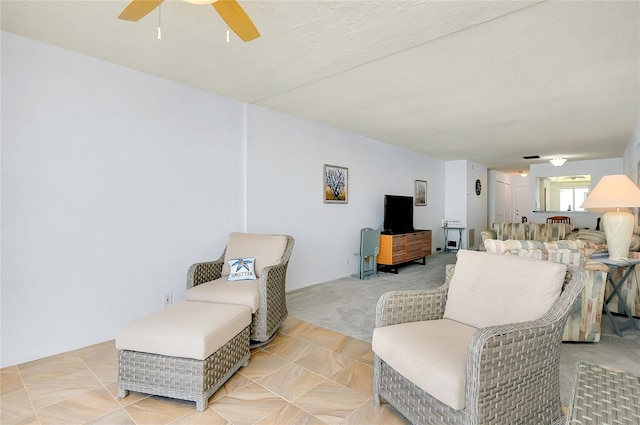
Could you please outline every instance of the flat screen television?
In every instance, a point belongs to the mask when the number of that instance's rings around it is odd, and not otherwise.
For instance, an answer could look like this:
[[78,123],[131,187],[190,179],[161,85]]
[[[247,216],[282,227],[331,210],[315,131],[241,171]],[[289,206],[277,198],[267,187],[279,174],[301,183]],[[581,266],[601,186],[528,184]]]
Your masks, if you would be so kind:
[[414,231],[413,222],[413,197],[409,196],[391,195],[385,195],[384,202],[384,215],[383,232],[386,234],[391,234],[408,233]]

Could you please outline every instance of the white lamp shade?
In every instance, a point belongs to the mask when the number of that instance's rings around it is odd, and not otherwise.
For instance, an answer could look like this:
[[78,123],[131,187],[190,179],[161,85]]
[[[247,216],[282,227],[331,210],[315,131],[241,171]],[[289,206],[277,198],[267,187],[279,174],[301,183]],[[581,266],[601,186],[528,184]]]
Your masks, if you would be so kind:
[[589,194],[587,198],[581,206],[583,208],[609,208],[640,207],[640,189],[630,180],[628,176],[622,174],[620,175],[613,175],[603,176],[596,186]]

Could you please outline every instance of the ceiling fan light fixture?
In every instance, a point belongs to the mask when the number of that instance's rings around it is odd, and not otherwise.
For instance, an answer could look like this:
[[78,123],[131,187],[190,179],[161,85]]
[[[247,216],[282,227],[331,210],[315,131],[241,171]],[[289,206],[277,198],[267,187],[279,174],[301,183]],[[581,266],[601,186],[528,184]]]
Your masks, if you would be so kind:
[[557,167],[559,167],[563,165],[567,160],[565,158],[559,157],[555,157],[550,160],[550,163]]
[[[226,23],[229,29],[236,33],[242,41],[248,42],[261,36],[251,19],[240,5],[237,0],[184,0],[190,3],[198,5],[202,5],[207,4],[212,5],[220,16]],[[159,6],[165,0],[131,0],[117,18],[130,21],[138,21],[147,15]],[[161,39],[161,33],[159,29],[157,38]]]

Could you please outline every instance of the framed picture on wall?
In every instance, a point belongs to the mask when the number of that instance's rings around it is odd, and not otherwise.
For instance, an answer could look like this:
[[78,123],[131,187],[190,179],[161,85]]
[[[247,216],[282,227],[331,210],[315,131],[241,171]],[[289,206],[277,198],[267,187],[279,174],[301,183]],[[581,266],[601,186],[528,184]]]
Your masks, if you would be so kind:
[[346,204],[348,201],[348,168],[328,164],[324,164],[323,183],[324,188],[323,193],[323,197],[324,203],[333,203]]
[[419,180],[415,180],[414,187],[414,197],[416,206],[423,206],[427,205],[427,181]]

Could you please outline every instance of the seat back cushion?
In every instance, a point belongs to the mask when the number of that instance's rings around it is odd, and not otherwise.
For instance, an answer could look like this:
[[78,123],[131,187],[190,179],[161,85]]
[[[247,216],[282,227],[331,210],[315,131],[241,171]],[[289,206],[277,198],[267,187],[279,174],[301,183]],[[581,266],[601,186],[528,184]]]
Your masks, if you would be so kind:
[[509,239],[505,240],[491,239],[486,239],[484,242],[485,248],[487,252],[498,254],[502,254],[511,251],[523,249],[570,249],[579,250],[584,249],[584,243],[579,240],[565,240],[545,242],[534,240],[521,240]]
[[287,243],[287,237],[282,235],[252,234],[248,233],[230,233],[225,254],[222,272],[222,276],[229,276],[230,272],[228,261],[234,259],[253,257],[255,258],[255,272],[258,279],[261,275],[262,271],[265,267],[276,265],[280,263],[284,254]]
[[498,254],[503,254],[516,249],[538,249],[543,248],[543,242],[530,240],[523,240],[509,239],[505,240],[493,239],[485,239],[484,244],[486,251],[491,253]]
[[490,253],[462,250],[458,252],[455,270],[451,280],[444,314],[444,318],[452,319],[477,328],[529,321],[539,319],[549,310],[560,294],[566,273],[566,266],[562,264],[507,255],[495,255]]
[[568,224],[564,223],[547,223],[545,224],[539,224],[536,229],[530,232],[530,239],[541,241],[545,241],[545,242],[562,240],[573,231],[573,225]]
[[503,240],[512,239],[516,239],[525,240],[529,239],[530,223],[493,223],[492,228],[496,233],[496,239]]

